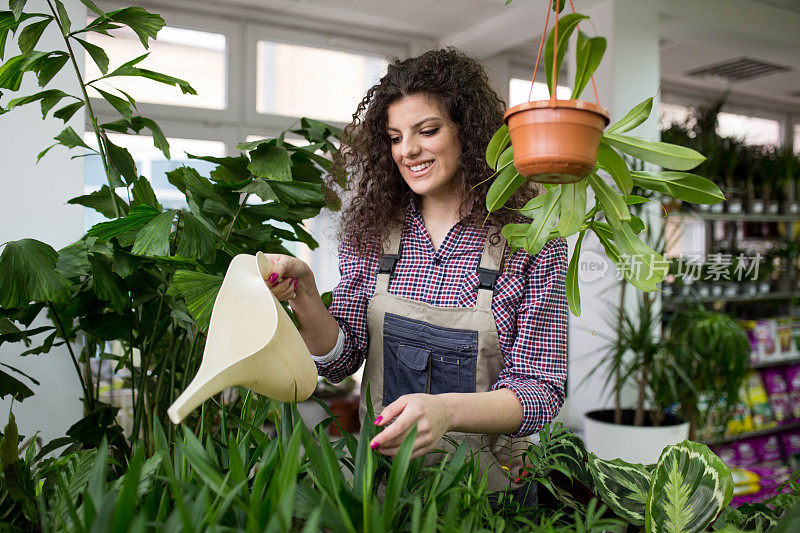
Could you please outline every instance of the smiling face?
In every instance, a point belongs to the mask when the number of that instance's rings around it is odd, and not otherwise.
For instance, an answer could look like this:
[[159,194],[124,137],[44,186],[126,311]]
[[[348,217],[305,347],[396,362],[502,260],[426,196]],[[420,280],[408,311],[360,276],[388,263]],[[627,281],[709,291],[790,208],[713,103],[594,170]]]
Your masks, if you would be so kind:
[[457,128],[447,113],[442,110],[432,98],[426,95],[418,94],[405,97],[389,106],[387,110],[388,117],[387,130],[390,139],[393,158],[404,180],[413,192],[423,197],[449,200],[454,196],[454,178],[460,169],[459,158],[462,152],[461,145],[458,139]]

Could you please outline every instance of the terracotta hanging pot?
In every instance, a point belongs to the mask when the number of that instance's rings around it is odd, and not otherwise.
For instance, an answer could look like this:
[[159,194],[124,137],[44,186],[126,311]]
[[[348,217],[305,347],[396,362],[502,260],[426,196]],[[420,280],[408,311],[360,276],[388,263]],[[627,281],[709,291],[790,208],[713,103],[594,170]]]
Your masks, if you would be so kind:
[[503,117],[508,127],[514,152],[514,165],[520,174],[534,181],[545,183],[573,183],[586,178],[594,169],[603,132],[610,120],[609,111],[597,104],[580,100],[551,100],[529,101],[508,109]]

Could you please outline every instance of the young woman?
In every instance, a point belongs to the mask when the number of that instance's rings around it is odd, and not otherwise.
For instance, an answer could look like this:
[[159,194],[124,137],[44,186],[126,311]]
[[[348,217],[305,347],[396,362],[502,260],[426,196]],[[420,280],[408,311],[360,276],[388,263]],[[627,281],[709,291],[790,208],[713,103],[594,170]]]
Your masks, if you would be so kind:
[[[564,285],[567,249],[564,239],[553,240],[534,258],[522,250],[510,254],[498,229],[519,216],[508,208],[487,216],[485,201],[491,171],[485,161],[486,144],[502,122],[504,105],[490,86],[481,64],[454,49],[445,49],[390,63],[387,74],[367,93],[343,134],[341,155],[331,175],[331,184],[346,176],[349,183],[340,228],[340,281],[329,310],[324,307],[308,265],[295,258],[274,255],[273,276],[267,282],[278,299],[289,300],[308,348],[314,356],[320,374],[335,382],[355,372],[366,359],[361,399],[364,416],[368,382],[377,425],[385,428],[371,442],[372,449],[393,456],[414,424],[417,428],[413,457],[449,447],[442,437],[447,433],[457,441],[466,440],[488,470],[489,490],[514,489],[526,437],[554,417],[563,403],[566,372],[567,306]],[[513,197],[510,205],[520,207],[532,195]]]

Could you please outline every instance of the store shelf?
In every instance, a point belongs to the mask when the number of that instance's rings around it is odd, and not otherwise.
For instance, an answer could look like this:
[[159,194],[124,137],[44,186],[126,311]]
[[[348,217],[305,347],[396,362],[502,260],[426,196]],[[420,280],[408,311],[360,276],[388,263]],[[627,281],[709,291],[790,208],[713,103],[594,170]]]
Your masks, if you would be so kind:
[[672,211],[669,216],[700,219],[711,221],[733,221],[756,222],[800,222],[800,214],[774,214],[764,213],[760,214],[738,213],[716,213],[696,211],[689,212],[685,211]]
[[769,300],[779,300],[800,298],[800,294],[789,292],[775,292],[773,293],[766,293],[751,295],[746,294],[731,296],[711,296],[705,297],[695,296],[683,297],[685,296],[675,297],[664,296],[664,301],[665,305],[677,305],[685,303],[698,303],[729,302],[746,301]]
[[767,361],[763,362],[751,363],[750,367],[753,369],[758,369],[775,367],[791,365],[796,363],[800,363],[800,357],[792,357],[792,358]]
[[703,442],[707,445],[717,445],[730,443],[750,438],[770,435],[794,429],[800,428],[800,421],[788,424],[780,425],[772,428],[755,431],[736,434],[716,439],[711,439]]

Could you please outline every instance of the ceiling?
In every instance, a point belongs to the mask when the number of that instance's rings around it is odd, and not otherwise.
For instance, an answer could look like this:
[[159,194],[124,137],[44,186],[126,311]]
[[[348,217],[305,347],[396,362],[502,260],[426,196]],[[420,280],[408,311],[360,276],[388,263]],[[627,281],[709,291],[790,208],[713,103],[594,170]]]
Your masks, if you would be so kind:
[[[662,79],[666,82],[703,90],[722,91],[730,88],[733,94],[759,97],[800,111],[800,0],[642,0],[655,2],[659,11]],[[194,0],[199,4],[237,4],[293,18],[300,22],[322,21],[345,24],[392,35],[407,35],[417,39],[455,45],[481,57],[488,57],[503,51],[532,48],[545,19],[542,0],[517,0],[506,6],[504,0],[339,0]],[[765,76],[733,82],[723,79],[692,77],[689,72],[741,58],[788,68]],[[600,6],[609,0],[574,0],[578,10]]]

